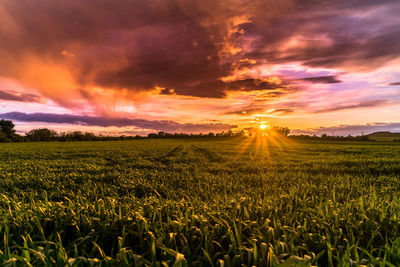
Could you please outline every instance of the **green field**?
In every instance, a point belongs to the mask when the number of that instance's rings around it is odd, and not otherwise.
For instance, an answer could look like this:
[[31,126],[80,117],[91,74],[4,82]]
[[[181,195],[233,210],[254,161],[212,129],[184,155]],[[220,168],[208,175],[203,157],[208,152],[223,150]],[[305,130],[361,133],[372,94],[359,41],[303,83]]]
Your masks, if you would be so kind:
[[312,142],[275,141],[263,139],[205,139],[169,139],[101,142],[61,142],[0,144],[0,236],[0,263],[19,266],[28,265],[86,266],[90,264],[106,266],[142,265],[165,266],[294,266],[357,266],[361,265],[400,266],[400,143]]
[[369,139],[376,141],[387,141],[391,142],[393,141],[400,140],[400,133],[396,133],[388,132],[382,131],[384,132],[378,132],[372,133],[367,135]]

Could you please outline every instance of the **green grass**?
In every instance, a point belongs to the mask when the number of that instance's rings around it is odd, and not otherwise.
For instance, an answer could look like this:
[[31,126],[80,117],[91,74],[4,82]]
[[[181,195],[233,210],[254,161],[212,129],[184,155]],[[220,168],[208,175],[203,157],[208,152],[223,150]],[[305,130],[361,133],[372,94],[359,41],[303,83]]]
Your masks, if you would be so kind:
[[375,141],[384,142],[392,142],[397,140],[396,138],[392,137],[383,137],[385,136],[379,137],[380,136],[376,137],[371,137],[370,139]]
[[294,266],[356,266],[361,265],[400,266],[400,144],[391,143],[309,142],[261,141],[242,139],[200,139],[196,140],[164,139],[134,141],[0,144],[0,264],[14,266],[30,265],[83,266],[91,265],[114,266],[143,265],[166,266]]
[[400,140],[400,133],[384,132],[377,132],[369,134],[368,135],[369,139],[377,141],[385,142],[386,141],[390,141]]

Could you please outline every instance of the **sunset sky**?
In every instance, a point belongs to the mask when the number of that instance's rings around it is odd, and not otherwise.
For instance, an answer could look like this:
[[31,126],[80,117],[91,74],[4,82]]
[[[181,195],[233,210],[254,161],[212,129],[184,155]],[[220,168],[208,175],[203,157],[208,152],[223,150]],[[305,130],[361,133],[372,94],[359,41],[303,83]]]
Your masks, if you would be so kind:
[[117,1],[105,0],[0,0],[0,118],[13,120],[20,134],[34,128],[45,127],[60,131],[80,130],[113,135],[133,135],[159,131],[176,132],[216,132],[256,126],[261,122],[272,125],[289,127],[293,133],[359,134],[385,130],[400,133],[400,0],[254,0],[248,1],[226,0],[121,0]]

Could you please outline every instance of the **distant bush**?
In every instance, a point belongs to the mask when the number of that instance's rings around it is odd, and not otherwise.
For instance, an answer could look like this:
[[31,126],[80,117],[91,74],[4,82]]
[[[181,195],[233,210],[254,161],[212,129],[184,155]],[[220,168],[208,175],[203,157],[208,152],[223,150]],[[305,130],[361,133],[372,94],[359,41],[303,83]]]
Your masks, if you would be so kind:
[[59,141],[93,141],[98,139],[99,138],[92,133],[85,132],[85,133],[79,131],[75,131],[73,132],[66,133],[64,132],[59,134]]
[[4,142],[3,143],[7,142],[11,142],[10,138],[8,138],[8,137],[0,128],[0,142]]
[[56,139],[58,135],[58,134],[56,131],[45,128],[40,128],[42,129],[34,129],[30,131],[26,134],[26,138],[30,141],[52,141]]

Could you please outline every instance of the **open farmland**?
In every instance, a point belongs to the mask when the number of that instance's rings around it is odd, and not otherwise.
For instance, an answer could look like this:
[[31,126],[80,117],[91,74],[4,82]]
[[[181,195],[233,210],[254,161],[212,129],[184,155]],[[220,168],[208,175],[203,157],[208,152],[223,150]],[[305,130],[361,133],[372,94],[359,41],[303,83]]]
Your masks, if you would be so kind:
[[359,265],[400,266],[400,143],[300,142],[256,138],[250,139],[209,139],[203,138],[97,142],[65,142],[0,144],[0,236],[0,263],[12,265],[32,265],[83,266],[89,263],[110,266],[138,265],[174,266],[293,266],[355,266]]

